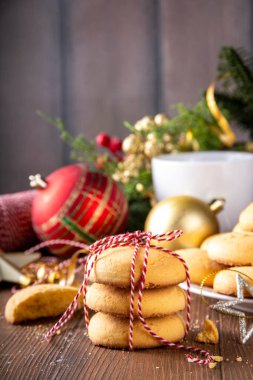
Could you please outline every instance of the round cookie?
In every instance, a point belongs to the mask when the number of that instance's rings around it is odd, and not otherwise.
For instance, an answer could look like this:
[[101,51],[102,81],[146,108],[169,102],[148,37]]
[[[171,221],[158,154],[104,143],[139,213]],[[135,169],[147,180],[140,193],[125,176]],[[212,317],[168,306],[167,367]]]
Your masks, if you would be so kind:
[[214,235],[205,240],[202,244],[201,248],[207,251],[210,259],[227,265],[236,266],[244,266],[253,265],[253,235],[232,232],[230,233],[225,233]]
[[[88,288],[86,301],[89,308],[96,311],[101,311],[105,313],[109,313],[129,317],[130,307],[130,289],[119,288],[108,285],[94,283]],[[162,316],[175,313],[176,312],[184,310],[186,303],[186,297],[184,292],[179,286],[170,286],[170,287],[151,289],[146,289],[143,291],[142,306],[142,311],[145,318],[151,317]],[[135,293],[134,312],[134,316],[138,316],[138,311],[137,306],[138,290]]]
[[[93,268],[90,275],[89,280],[93,282],[112,285],[118,287],[130,287],[130,273],[132,258],[134,247],[127,246],[127,247],[110,248],[106,250],[100,255]],[[150,248],[147,267],[147,273],[146,277],[145,288],[149,288],[164,287],[177,284],[184,281],[186,277],[184,267],[181,261],[171,255],[164,252],[158,249]],[[140,280],[145,250],[145,247],[140,247],[136,257],[135,274],[135,280],[136,284]]]
[[239,224],[242,229],[248,231],[252,231],[253,233],[253,202],[251,203],[250,203],[248,207],[244,210],[242,212],[240,215],[239,220]]
[[[88,328],[88,333],[89,337],[94,344],[112,348],[128,348],[129,344],[129,318],[119,317],[109,314],[99,312],[92,317]],[[176,314],[163,317],[149,318],[146,321],[152,330],[159,335],[171,342],[176,342],[181,340],[185,334],[185,325],[182,317]],[[133,344],[134,348],[148,348],[162,346],[162,343],[149,334],[142,325],[140,319],[135,319],[134,321]]]
[[253,230],[251,231],[246,230],[242,228],[240,224],[239,223],[235,225],[233,229],[233,232],[242,234],[246,235],[250,235],[253,236]]
[[[212,260],[208,256],[207,251],[199,248],[191,248],[187,249],[181,249],[176,251],[185,261],[189,269],[190,276],[191,282],[197,284],[201,284],[202,280],[212,273],[224,269],[225,265],[216,262]],[[214,275],[207,278],[204,284],[206,286],[213,286]]]
[[[213,285],[214,291],[220,293],[228,295],[237,295],[236,282],[236,272],[231,271],[236,270],[250,277],[252,279],[251,283],[248,277],[242,275],[243,278],[252,285],[253,285],[253,266],[242,266],[240,267],[232,267],[231,270],[224,270],[221,271],[215,276]],[[244,295],[249,295],[248,292]]]

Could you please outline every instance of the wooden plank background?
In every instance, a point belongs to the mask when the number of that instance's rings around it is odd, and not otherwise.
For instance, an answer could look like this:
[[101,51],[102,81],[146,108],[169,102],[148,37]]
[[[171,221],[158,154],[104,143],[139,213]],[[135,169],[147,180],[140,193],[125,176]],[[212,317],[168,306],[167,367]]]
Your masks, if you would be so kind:
[[91,140],[101,130],[124,137],[127,133],[121,122],[126,119],[133,122],[144,115],[167,110],[169,105],[177,102],[194,103],[201,92],[214,77],[217,53],[222,44],[244,47],[249,53],[253,54],[252,33],[253,3],[249,0],[190,0],[130,0],[126,1],[108,0],[83,1],[79,0],[0,0],[0,193],[13,192],[26,189],[28,185],[27,175],[37,172],[46,175],[57,167],[70,162],[67,147],[59,141],[57,131],[40,120],[35,112],[39,109],[52,116],[62,116],[69,130],[75,134],[82,132]]

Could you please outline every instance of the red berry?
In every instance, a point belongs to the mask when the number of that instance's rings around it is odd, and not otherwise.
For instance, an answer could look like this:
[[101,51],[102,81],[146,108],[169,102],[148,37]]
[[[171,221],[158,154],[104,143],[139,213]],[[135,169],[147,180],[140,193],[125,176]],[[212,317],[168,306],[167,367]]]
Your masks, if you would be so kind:
[[110,143],[109,148],[112,153],[114,153],[120,151],[121,151],[122,146],[122,142],[120,138],[116,137],[112,137]]
[[105,133],[101,133],[103,132],[99,133],[96,137],[96,142],[98,146],[107,147],[111,146],[110,145],[111,140],[110,136]]

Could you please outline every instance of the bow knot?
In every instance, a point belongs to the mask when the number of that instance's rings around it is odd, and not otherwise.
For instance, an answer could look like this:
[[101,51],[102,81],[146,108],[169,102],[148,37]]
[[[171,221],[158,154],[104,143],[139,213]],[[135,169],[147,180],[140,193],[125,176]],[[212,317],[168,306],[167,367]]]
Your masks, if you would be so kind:
[[162,234],[152,234],[152,232],[148,232],[138,230],[134,232],[127,232],[127,233],[114,236],[109,236],[102,239],[90,245],[89,249],[92,254],[103,251],[109,248],[114,248],[118,246],[146,246],[148,240],[149,244],[151,240],[158,241],[156,242],[163,241],[171,241],[178,238],[183,234],[182,230],[175,230]]

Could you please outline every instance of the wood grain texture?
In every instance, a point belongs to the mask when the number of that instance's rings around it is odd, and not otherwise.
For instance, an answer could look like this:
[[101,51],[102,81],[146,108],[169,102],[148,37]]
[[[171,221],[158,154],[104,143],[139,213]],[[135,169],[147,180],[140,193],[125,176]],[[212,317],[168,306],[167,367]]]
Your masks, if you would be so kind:
[[[135,379],[140,380],[166,379],[195,380],[203,379],[208,380],[221,380],[252,379],[252,371],[253,361],[252,354],[253,344],[252,339],[245,345],[238,344],[238,318],[220,315],[214,311],[210,311],[197,295],[193,297],[193,324],[191,333],[187,339],[187,343],[194,343],[193,339],[201,324],[207,315],[216,322],[220,331],[220,341],[218,345],[200,345],[205,349],[215,354],[224,356],[224,362],[220,364],[214,369],[210,369],[205,366],[191,364],[186,361],[183,351],[173,350],[165,348],[143,350],[132,352],[102,348],[93,346],[86,335],[84,328],[84,320],[81,313],[76,315],[73,320],[69,322],[62,334],[54,338],[50,343],[42,342],[41,337],[55,321],[49,320],[36,322],[21,326],[11,326],[6,323],[3,316],[4,306],[10,294],[10,290],[2,290],[0,301],[1,318],[0,341],[0,375],[4,380],[31,379],[48,379],[75,380],[79,379],[102,380],[116,379],[121,380]],[[240,364],[235,360],[237,356],[241,356],[243,360]]]

